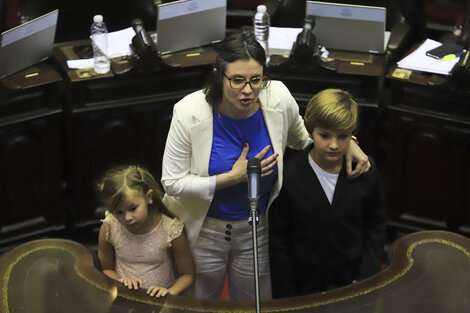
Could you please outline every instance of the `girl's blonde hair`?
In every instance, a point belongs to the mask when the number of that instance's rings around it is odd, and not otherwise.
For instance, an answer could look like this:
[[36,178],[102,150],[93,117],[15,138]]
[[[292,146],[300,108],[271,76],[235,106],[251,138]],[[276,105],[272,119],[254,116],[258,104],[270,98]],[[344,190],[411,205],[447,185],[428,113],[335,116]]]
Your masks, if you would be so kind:
[[358,108],[357,104],[349,93],[340,89],[326,89],[314,95],[309,102],[304,117],[304,123],[310,135],[311,135],[315,127],[320,127],[333,130],[353,131],[356,129],[358,121]]
[[147,169],[134,165],[122,165],[108,169],[97,183],[96,188],[102,202],[106,206],[110,212],[114,212],[128,191],[136,191],[141,193],[145,196],[151,189],[153,204],[148,207],[153,208],[173,218],[173,216],[162,202],[163,194],[164,194],[160,186],[149,172]]

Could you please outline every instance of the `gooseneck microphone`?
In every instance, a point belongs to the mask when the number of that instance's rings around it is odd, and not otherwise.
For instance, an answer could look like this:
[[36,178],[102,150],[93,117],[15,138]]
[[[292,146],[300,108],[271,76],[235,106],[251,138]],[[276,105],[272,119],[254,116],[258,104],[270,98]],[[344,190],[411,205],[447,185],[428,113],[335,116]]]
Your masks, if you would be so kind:
[[248,201],[249,217],[248,221],[252,228],[253,255],[254,271],[255,294],[256,313],[262,312],[260,310],[260,295],[259,274],[258,253],[257,234],[258,214],[259,198],[260,200],[259,188],[261,172],[261,163],[260,159],[256,158],[252,158],[248,160],[247,166],[248,186]]
[[247,168],[248,184],[248,210],[258,210],[259,200],[260,195],[259,194],[259,187],[261,172],[261,163],[260,159],[256,158],[252,158],[248,160]]
[[140,18],[136,18],[134,19],[133,19],[131,24],[134,31],[135,31],[136,35],[140,37],[142,41],[145,46],[149,46],[150,44],[150,40],[147,33],[144,28],[143,26],[143,22]]
[[295,65],[304,67],[308,63],[310,63],[315,60],[318,60],[317,56],[318,50],[316,42],[316,38],[314,34],[313,29],[315,26],[315,19],[311,16],[307,16],[304,20],[304,24],[302,32],[298,34],[297,38],[292,48],[290,58]]
[[131,23],[132,27],[136,34],[132,39],[130,47],[132,51],[132,56],[129,61],[132,69],[139,72],[152,72],[157,69],[170,68],[166,64],[162,62],[157,47],[149,33],[145,29],[143,21],[139,18],[134,18]]
[[305,17],[304,22],[303,31],[299,34],[297,39],[297,43],[302,45],[309,46],[315,45],[315,38],[313,37],[313,44],[312,41],[312,37],[313,35],[314,36],[312,32],[315,25],[315,22],[313,16],[308,15],[310,16]]
[[261,160],[256,158],[250,158],[246,167],[246,172],[248,176],[248,210],[250,214],[248,219],[248,223],[252,226],[253,252],[253,261],[255,284],[255,295],[256,313],[261,312],[260,303],[259,269],[258,260],[258,238],[257,231],[258,217],[259,195],[259,181],[261,177]]

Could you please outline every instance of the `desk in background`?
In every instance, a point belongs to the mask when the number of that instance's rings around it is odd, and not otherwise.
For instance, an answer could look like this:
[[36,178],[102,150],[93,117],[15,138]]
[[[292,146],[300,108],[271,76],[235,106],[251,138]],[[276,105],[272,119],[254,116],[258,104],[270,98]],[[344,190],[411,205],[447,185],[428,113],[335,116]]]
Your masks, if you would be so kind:
[[424,73],[412,72],[410,76],[400,77],[396,67],[390,67],[386,77],[383,105],[386,116],[384,120],[384,149],[383,170],[390,207],[390,218],[395,227],[406,232],[422,229],[447,229],[470,236],[470,162],[470,86],[464,89],[452,81],[452,77]]

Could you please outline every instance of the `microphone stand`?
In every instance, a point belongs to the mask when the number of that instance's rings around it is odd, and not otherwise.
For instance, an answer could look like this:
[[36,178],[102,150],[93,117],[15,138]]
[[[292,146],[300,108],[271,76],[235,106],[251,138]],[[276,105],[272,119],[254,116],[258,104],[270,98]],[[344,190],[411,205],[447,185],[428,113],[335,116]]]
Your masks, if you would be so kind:
[[252,227],[252,232],[253,252],[254,268],[255,290],[255,295],[256,313],[260,313],[260,296],[259,275],[258,252],[257,239],[257,235],[258,213],[258,209],[257,211],[259,200],[259,196],[255,199],[249,199],[249,204],[250,212],[249,223]]
[[247,166],[248,186],[248,207],[250,215],[248,220],[250,225],[252,226],[253,257],[254,267],[255,293],[256,312],[259,313],[260,311],[260,297],[259,274],[258,254],[257,237],[258,210],[260,198],[259,191],[259,183],[261,172],[261,161],[256,158],[252,158],[248,160]]

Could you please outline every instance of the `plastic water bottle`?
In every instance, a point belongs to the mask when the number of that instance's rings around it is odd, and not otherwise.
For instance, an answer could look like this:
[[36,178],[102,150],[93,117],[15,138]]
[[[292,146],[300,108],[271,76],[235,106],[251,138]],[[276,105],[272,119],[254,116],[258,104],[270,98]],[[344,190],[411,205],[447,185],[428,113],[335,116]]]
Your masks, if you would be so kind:
[[257,5],[257,11],[254,17],[254,32],[256,39],[261,45],[264,49],[267,57],[267,62],[269,62],[270,56],[268,44],[269,33],[270,21],[270,17],[268,13],[267,14],[267,9],[265,5]]
[[104,74],[110,71],[110,61],[107,55],[108,39],[108,33],[106,25],[103,20],[103,15],[95,15],[93,18],[93,22],[91,28],[91,39],[93,48],[94,64],[94,71],[99,74]]

